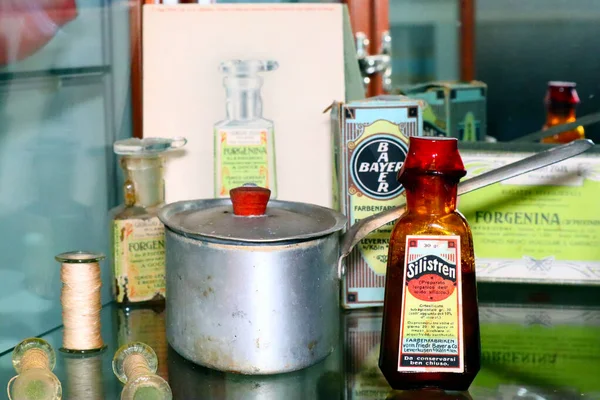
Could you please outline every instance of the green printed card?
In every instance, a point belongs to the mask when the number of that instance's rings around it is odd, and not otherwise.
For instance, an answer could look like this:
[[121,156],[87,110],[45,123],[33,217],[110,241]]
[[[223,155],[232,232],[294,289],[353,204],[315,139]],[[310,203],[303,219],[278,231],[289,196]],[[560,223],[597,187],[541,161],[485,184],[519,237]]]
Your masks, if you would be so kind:
[[[460,197],[458,207],[468,220],[473,232],[478,281],[542,282],[600,284],[600,212],[598,198],[600,194],[600,156],[591,153],[578,156],[564,161],[467,194]],[[468,172],[467,179],[531,155],[531,153],[488,152],[467,150],[462,152],[463,161]]]

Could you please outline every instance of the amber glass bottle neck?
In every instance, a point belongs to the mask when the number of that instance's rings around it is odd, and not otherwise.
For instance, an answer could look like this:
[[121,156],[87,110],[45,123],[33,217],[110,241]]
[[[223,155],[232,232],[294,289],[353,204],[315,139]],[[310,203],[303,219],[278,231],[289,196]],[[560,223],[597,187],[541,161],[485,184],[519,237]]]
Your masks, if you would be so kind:
[[552,126],[565,123],[572,122],[576,120],[576,108],[574,104],[558,103],[550,103],[547,107],[547,111],[546,126]]
[[430,174],[416,173],[409,176],[405,182],[405,186],[407,201],[407,211],[420,214],[431,214],[440,215],[452,213],[456,210],[457,188],[459,178],[447,175],[439,174]]

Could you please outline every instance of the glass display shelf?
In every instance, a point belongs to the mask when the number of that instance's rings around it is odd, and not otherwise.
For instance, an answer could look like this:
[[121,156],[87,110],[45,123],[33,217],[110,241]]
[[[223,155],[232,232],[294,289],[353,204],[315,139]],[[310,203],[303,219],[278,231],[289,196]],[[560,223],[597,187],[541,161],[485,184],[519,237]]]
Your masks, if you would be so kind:
[[110,66],[92,66],[88,67],[56,68],[43,70],[10,72],[0,71],[0,90],[4,87],[13,90],[17,88],[40,89],[40,87],[50,85],[65,86],[80,85],[86,83],[99,81],[111,72]]
[[[456,393],[428,391],[395,392],[390,389],[377,367],[382,313],[381,308],[340,312],[340,344],[330,356],[318,364],[300,371],[272,376],[243,376],[211,370],[188,362],[167,345],[164,310],[143,308],[123,309],[111,303],[102,310],[103,337],[109,348],[101,354],[86,358],[73,357],[57,351],[56,375],[61,380],[65,399],[118,399],[123,386],[112,373],[111,360],[116,350],[126,342],[141,341],[154,348],[159,360],[158,374],[169,381],[175,399],[346,399],[350,400],[407,399],[528,399],[545,400],[600,399],[600,381],[597,374],[600,369],[600,301],[594,288],[538,286],[499,286],[479,285],[482,350],[482,369],[468,392]],[[4,386],[14,374],[9,350],[0,355],[0,381]],[[58,328],[41,336],[56,349],[61,347],[62,329]],[[489,297],[500,298],[499,292],[520,302],[491,303]],[[560,298],[568,300],[561,305]]]

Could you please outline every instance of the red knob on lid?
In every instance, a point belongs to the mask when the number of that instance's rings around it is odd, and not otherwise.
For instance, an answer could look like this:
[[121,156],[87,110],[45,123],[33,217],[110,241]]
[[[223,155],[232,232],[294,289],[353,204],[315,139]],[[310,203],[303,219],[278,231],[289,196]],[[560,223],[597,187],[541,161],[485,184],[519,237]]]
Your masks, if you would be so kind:
[[234,214],[240,216],[260,216],[265,214],[268,202],[270,198],[271,192],[269,189],[260,187],[253,185],[246,185],[230,190],[230,197],[232,202]]

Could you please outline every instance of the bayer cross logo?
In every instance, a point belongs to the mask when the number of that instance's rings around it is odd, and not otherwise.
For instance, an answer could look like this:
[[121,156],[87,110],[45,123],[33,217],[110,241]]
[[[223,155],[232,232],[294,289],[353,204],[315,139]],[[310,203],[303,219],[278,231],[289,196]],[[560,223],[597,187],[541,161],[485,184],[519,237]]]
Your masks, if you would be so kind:
[[396,137],[388,135],[374,135],[372,139],[368,139],[358,145],[351,157],[350,163],[352,179],[359,189],[368,196],[380,199],[388,199],[397,195],[402,192],[403,188],[397,181],[397,174],[401,167],[405,159],[407,152],[407,148],[405,144]]

